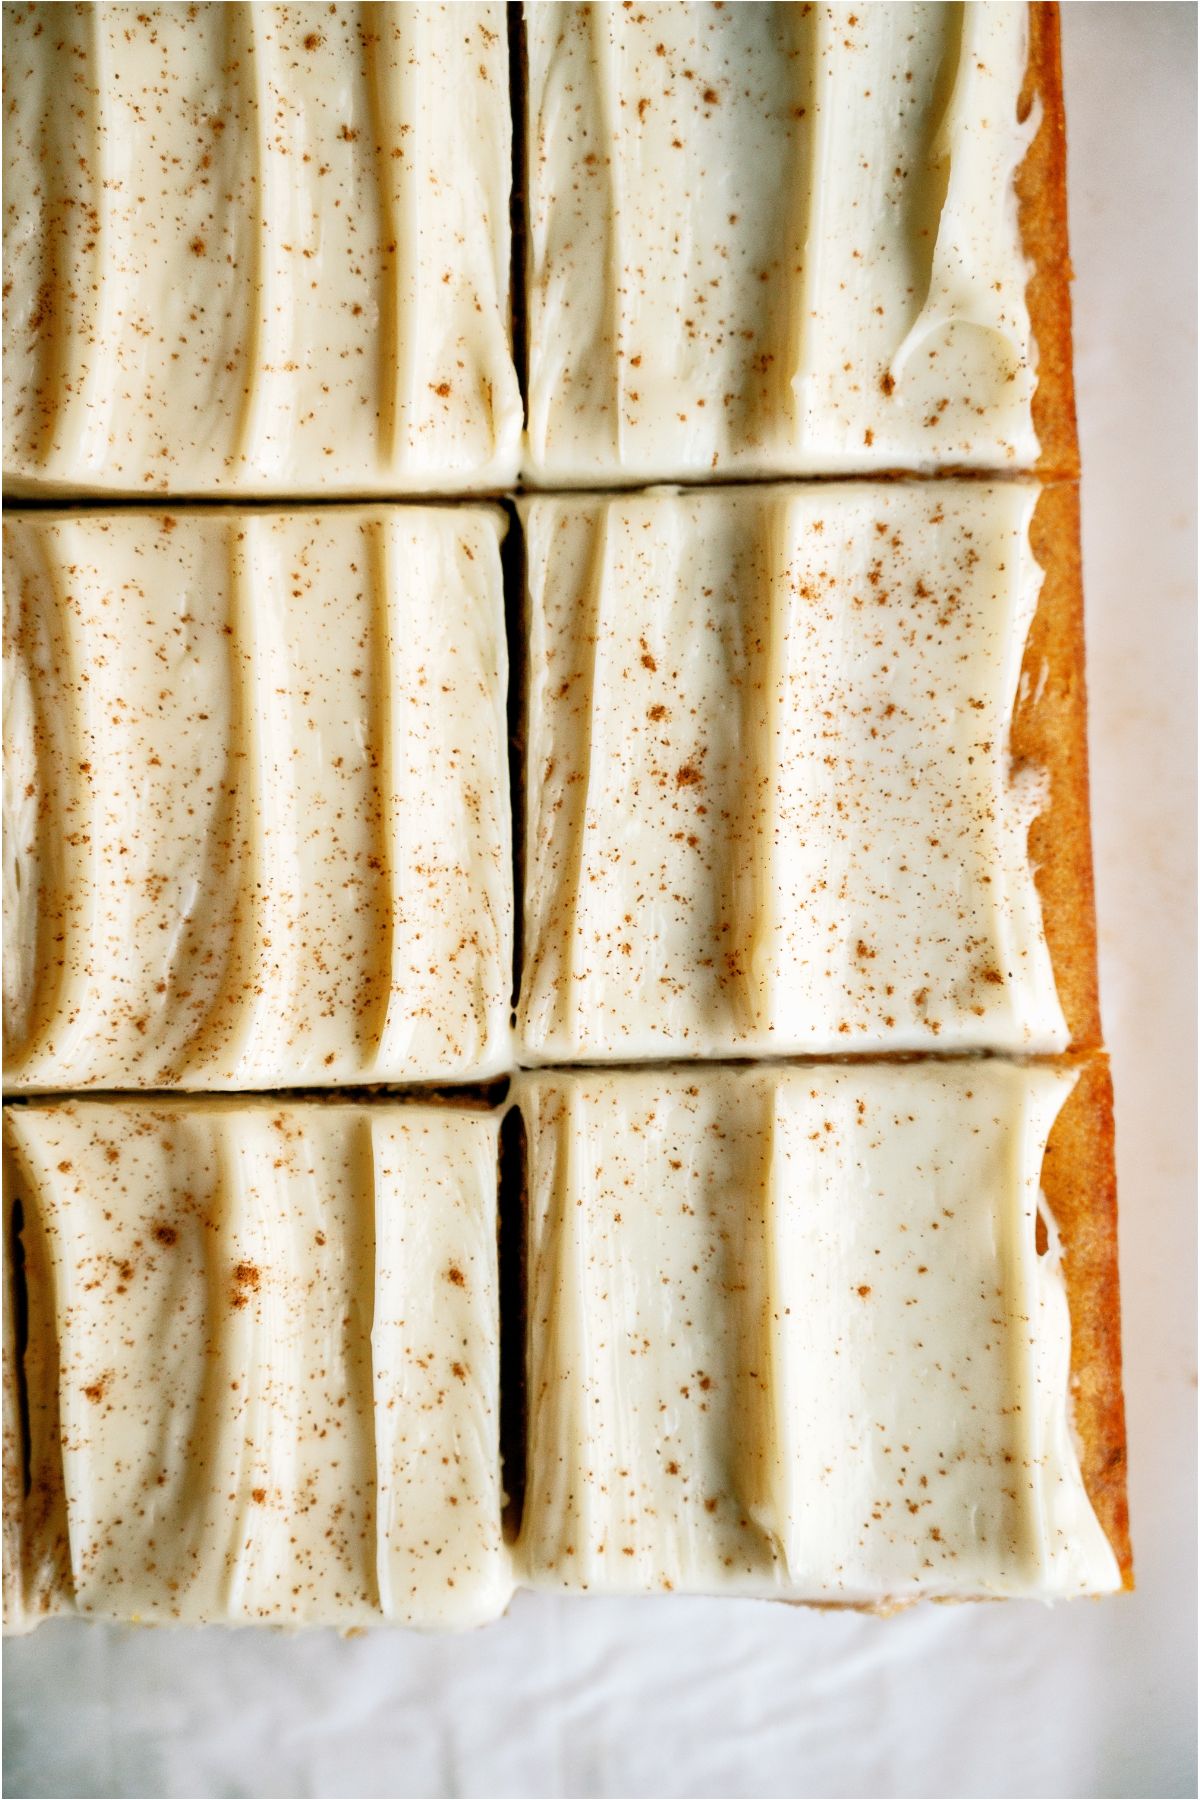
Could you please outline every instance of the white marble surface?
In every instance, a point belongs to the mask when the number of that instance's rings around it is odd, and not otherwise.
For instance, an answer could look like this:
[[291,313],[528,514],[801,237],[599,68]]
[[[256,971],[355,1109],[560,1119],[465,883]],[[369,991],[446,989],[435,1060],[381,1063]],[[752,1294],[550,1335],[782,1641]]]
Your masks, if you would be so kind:
[[918,1611],[887,1621],[804,1613],[752,1602],[550,1600],[521,1594],[504,1621],[468,1639],[159,1633],[56,1623],[6,1650],[5,1792],[15,1795],[219,1796],[1195,1795],[1194,827],[1195,823],[1195,9],[1189,5],[1092,5],[1073,0],[1065,20],[1089,620],[1095,808],[1106,1017],[1116,1064],[1133,1516],[1139,1587],[1132,1597],[1048,1611],[1030,1605]]

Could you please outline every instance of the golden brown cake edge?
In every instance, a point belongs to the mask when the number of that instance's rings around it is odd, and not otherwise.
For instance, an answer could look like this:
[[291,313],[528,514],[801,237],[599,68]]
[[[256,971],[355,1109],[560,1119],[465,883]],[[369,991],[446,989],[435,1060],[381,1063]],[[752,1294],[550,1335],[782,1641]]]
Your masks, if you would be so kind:
[[1059,7],[1056,0],[1030,0],[1030,46],[1025,85],[1019,100],[1019,116],[1024,118],[1038,102],[1043,114],[1036,134],[1015,178],[1022,243],[1032,267],[1026,298],[1038,357],[1038,380],[1033,399],[1033,421],[1041,448],[1036,471],[1048,480],[1069,479],[1079,475],[1079,453],[1076,422],[1070,284],[1072,277],[1068,243],[1065,114],[1062,84]]
[[1126,1439],[1122,1377],[1115,1145],[1112,1083],[1107,1055],[1099,1054],[1080,1060],[1078,1080],[1049,1136],[1042,1172],[1042,1189],[1063,1243],[1063,1268],[1071,1321],[1071,1380],[1082,1473],[1088,1496],[1117,1559],[1126,1590],[1134,1585],[1127,1496]]
[[1088,766],[1086,684],[1078,487],[1073,483],[1042,488],[1030,524],[1031,548],[1045,578],[1024,652],[1021,683],[1011,725],[1010,744],[1014,775],[1026,767],[1042,772],[1048,784],[1049,803],[1030,828],[1029,847],[1058,994],[1069,1032],[1071,1050],[1098,1049],[1102,1041],[1098,987]]

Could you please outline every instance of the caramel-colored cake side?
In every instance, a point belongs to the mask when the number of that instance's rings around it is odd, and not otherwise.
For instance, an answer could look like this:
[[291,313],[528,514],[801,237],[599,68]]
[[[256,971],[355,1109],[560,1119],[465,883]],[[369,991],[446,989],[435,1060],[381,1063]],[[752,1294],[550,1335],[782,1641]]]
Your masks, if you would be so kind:
[[1112,1082],[1107,1056],[1093,1056],[1079,1063],[1079,1080],[1050,1132],[1042,1174],[1042,1189],[1062,1239],[1064,1272],[1071,1319],[1071,1396],[1083,1475],[1091,1502],[1119,1563],[1125,1588],[1134,1586],[1127,1488],[1127,1450],[1122,1371],[1115,1144]]
[[1040,108],[1040,124],[1015,177],[1023,249],[1031,267],[1026,300],[1037,347],[1037,382],[1032,403],[1034,424],[1040,446],[1037,471],[1044,480],[1076,479],[1080,470],[1076,420],[1070,285],[1072,277],[1068,238],[1066,163],[1066,124],[1062,85],[1059,0],[1031,0],[1029,63],[1019,105],[1023,115]]
[[1060,1001],[1068,1024],[1073,1050],[1095,1049],[1101,1042],[1088,766],[1084,619],[1077,485],[1064,483],[1042,488],[1030,524],[1030,547],[1045,576],[1026,647],[1011,729],[1010,752],[1016,777],[1023,768],[1039,771],[1050,793],[1050,803],[1031,823],[1028,844]]

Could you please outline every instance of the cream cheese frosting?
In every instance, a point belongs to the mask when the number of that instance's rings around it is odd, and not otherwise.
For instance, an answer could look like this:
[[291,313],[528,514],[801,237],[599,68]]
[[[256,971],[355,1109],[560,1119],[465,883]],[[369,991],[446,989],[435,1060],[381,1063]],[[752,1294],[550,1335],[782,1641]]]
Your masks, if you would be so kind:
[[528,474],[545,485],[933,467],[1030,468],[1039,455],[1031,408],[1037,367],[1014,179],[1039,120],[1019,113],[1029,45],[1025,4],[979,5],[525,5],[528,58]]
[[512,883],[507,751],[506,664],[498,509],[378,508],[316,511],[204,511],[10,515],[5,524],[5,1079],[17,1089],[159,1087],[245,1089],[374,1081],[470,1080],[510,1067]]
[[65,1508],[64,1581],[42,1606],[116,1620],[357,1626],[386,1622],[459,1629],[499,1616],[512,1593],[511,1561],[502,1539],[496,1221],[497,1115],[446,1107],[263,1101],[77,1102],[5,1108],[5,1137],[15,1157],[28,1271],[31,1496],[57,1483]]
[[4,470],[16,490],[197,494],[397,494],[499,487],[516,476],[522,412],[512,354],[509,288],[511,132],[506,14],[502,4],[332,6],[252,4],[6,6]]
[[1049,798],[1037,770],[1012,770],[1007,746],[1024,651],[1042,580],[1027,535],[1037,490],[1020,484],[951,483],[764,487],[630,497],[534,499],[524,506],[529,605],[524,950],[517,1033],[524,1062],[635,1061],[664,1057],[982,1049],[1050,1053],[1068,1045],[1027,844],[1030,825]]
[[1121,1573],[1086,1494],[1071,1436],[1068,1306],[1056,1243],[1038,1255],[1039,1186],[1048,1132],[1074,1081],[1062,1068],[979,1062],[529,1074],[519,1084],[529,1141],[528,1464],[517,1579],[534,1587],[619,1593],[669,1590],[885,1605],[922,1597],[1057,1597],[1117,1590]]

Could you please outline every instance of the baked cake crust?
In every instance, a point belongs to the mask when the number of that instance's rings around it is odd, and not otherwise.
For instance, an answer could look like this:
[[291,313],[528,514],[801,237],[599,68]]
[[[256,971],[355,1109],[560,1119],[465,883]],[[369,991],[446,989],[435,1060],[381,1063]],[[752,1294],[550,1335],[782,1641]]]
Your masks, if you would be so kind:
[[1062,85],[1059,0],[1031,0],[1029,61],[1019,109],[1023,118],[1035,104],[1042,108],[1041,123],[1015,178],[1021,238],[1032,268],[1026,298],[1038,356],[1038,379],[1033,398],[1033,420],[1040,447],[1037,472],[1049,481],[1075,477],[1080,473],[1075,404],[1070,286],[1072,275],[1068,246],[1065,114]]
[[1074,1050],[1095,1049],[1101,1044],[1089,797],[1085,663],[1078,488],[1072,483],[1043,488],[1030,524],[1031,547],[1045,577],[1026,647],[1017,702],[1011,726],[1010,749],[1015,775],[1025,766],[1042,771],[1049,787],[1049,803],[1031,825],[1029,847],[1058,994]]
[[1081,1469],[1088,1496],[1116,1557],[1126,1590],[1134,1585],[1127,1496],[1126,1440],[1122,1378],[1115,1146],[1112,1081],[1107,1055],[1100,1054],[1079,1061],[1079,1079],[1051,1130],[1043,1163],[1042,1191],[1062,1238],[1064,1275],[1071,1320],[1071,1381]]

